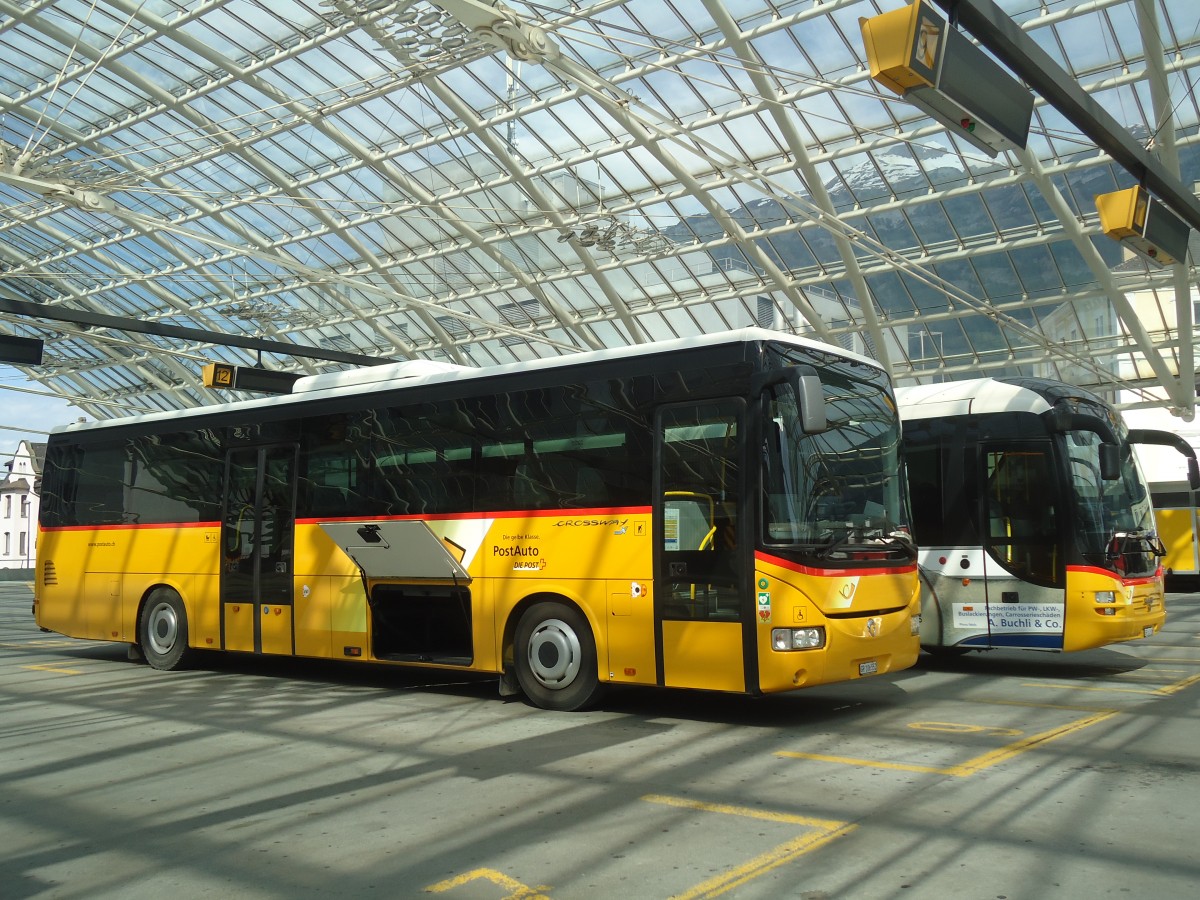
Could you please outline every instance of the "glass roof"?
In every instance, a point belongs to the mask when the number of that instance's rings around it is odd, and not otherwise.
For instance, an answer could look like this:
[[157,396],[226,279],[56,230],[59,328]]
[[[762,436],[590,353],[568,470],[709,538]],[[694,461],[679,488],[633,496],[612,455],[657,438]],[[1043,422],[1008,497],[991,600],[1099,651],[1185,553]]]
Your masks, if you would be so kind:
[[[40,304],[46,318],[0,307],[0,333],[45,339],[45,363],[26,373],[96,418],[198,405],[222,399],[200,386],[200,367],[215,360],[309,374],[353,366],[355,358],[425,358],[479,366],[757,325],[806,334],[877,357],[900,383],[1003,373],[1059,377],[1109,393],[1128,406],[1161,405],[1190,417],[1195,399],[1192,266],[1150,266],[1101,232],[1093,196],[1137,183],[1064,116],[1037,97],[1027,149],[986,154],[870,78],[859,21],[901,7],[899,0],[549,0],[545,2],[285,0],[104,0],[0,3],[0,300]],[[1200,12],[1192,0],[1000,0],[998,6],[1188,189],[1200,178]],[[61,314],[87,313],[182,329],[165,335]],[[267,351],[221,343],[223,335],[270,340]]]

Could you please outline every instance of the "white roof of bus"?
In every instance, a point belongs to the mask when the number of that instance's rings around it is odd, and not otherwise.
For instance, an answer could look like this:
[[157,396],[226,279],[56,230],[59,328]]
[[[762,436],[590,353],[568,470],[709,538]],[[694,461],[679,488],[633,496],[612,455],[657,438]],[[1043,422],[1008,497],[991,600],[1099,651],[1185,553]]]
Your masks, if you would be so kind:
[[1052,408],[1044,397],[1029,389],[997,381],[991,377],[937,384],[899,387],[895,390],[897,402],[902,420],[917,420],[926,418],[1015,411],[1042,413]]
[[611,359],[632,358],[652,353],[744,341],[766,340],[805,347],[853,360],[877,369],[881,368],[877,361],[836,346],[784,333],[753,327],[693,337],[532,360],[490,367],[472,368],[425,360],[414,360],[305,377],[297,380],[291,393],[247,400],[234,401],[191,408],[185,411],[176,410],[137,415],[95,422],[77,423],[55,428],[54,432],[71,432],[122,425],[137,421],[153,421],[221,412],[233,409],[250,410],[294,403],[306,400],[383,390],[403,386],[437,383],[465,377],[474,378],[574,365]]

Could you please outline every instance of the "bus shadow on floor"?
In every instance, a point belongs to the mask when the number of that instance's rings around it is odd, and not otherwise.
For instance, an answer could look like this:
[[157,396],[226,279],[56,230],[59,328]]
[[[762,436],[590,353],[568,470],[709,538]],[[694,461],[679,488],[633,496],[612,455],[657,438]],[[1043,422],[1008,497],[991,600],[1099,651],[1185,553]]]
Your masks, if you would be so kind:
[[1125,674],[1139,670],[1147,664],[1145,660],[1115,650],[1102,648],[1070,654],[1000,649],[954,653],[940,652],[934,653],[922,652],[916,668],[932,671],[987,676],[1074,680],[1107,677]]
[[643,718],[668,718],[723,725],[768,728],[803,726],[809,728],[843,722],[850,716],[866,715],[878,710],[892,708],[904,702],[906,694],[889,676],[868,681],[841,683],[758,697],[716,692],[621,685],[608,688],[596,709]]

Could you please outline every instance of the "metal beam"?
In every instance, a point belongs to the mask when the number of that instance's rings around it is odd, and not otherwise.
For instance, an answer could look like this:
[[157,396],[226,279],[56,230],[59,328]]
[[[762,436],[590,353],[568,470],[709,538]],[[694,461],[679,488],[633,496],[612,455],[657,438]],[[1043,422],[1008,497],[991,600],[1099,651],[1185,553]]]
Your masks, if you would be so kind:
[[303,346],[265,339],[219,333],[197,328],[171,325],[80,310],[69,309],[58,306],[0,297],[0,312],[29,318],[72,323],[85,326],[113,329],[130,333],[139,333],[199,343],[229,346],[287,356],[316,359],[359,366],[372,366],[390,363],[396,360]]
[[1165,168],[1126,131],[1103,107],[1088,96],[1073,77],[1063,69],[992,0],[932,0],[1010,68],[1163,203],[1194,229],[1200,229],[1200,203],[1188,188]]

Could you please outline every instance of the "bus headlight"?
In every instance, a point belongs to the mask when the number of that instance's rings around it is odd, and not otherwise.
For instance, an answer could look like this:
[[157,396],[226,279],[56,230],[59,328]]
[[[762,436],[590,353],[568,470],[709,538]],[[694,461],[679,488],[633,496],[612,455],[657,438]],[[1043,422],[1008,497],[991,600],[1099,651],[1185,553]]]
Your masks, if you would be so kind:
[[825,645],[825,632],[823,627],[794,628],[780,628],[772,629],[771,637],[773,650],[780,651],[819,649]]
[[1109,604],[1115,603],[1115,593],[1112,591],[1097,591],[1095,594],[1095,602]]
[[910,619],[910,635],[919,635],[922,620],[921,615],[913,615]]

